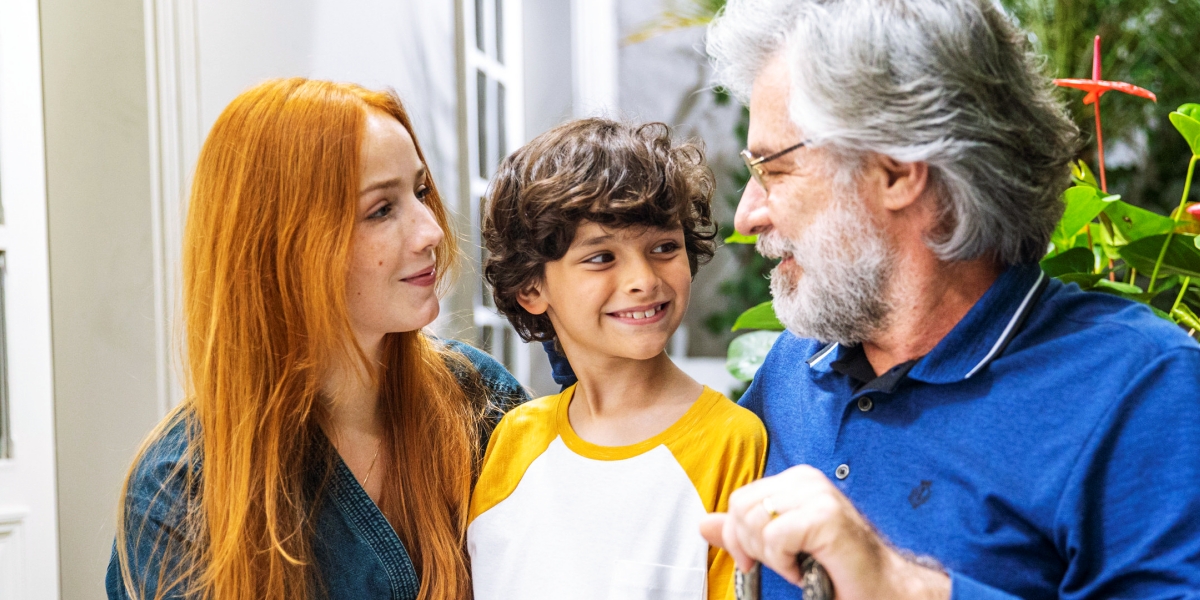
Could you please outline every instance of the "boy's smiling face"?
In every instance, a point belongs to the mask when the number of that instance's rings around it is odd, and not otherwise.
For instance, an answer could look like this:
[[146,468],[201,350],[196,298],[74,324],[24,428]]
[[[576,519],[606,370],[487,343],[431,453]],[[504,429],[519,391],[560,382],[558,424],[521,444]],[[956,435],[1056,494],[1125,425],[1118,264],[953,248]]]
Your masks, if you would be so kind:
[[645,360],[660,355],[685,314],[690,293],[691,274],[682,227],[663,229],[646,227],[607,228],[586,220],[578,227],[572,244],[562,259],[545,264],[543,279],[518,297],[521,305],[532,314],[546,313],[552,322],[557,336],[572,363],[610,358]]

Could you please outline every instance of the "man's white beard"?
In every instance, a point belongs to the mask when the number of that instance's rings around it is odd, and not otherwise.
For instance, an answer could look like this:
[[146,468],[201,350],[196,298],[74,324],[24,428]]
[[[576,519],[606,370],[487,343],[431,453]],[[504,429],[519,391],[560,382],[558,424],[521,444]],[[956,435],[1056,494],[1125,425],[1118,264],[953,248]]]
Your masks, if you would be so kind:
[[773,230],[759,237],[757,250],[765,256],[774,258],[793,257],[795,265],[785,270],[778,266],[772,271],[770,284],[775,312],[785,327],[797,336],[848,345],[857,344],[869,339],[886,325],[892,308],[885,295],[895,257],[859,196],[839,190],[831,204],[802,233],[799,240],[792,240]]

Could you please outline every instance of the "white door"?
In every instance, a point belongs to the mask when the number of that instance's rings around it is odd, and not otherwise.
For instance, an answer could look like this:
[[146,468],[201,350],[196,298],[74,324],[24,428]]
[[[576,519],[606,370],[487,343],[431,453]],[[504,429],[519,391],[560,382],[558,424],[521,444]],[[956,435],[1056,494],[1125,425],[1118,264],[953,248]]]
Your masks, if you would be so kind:
[[38,0],[0,0],[0,600],[57,600],[59,593],[55,485],[55,478],[44,147]]

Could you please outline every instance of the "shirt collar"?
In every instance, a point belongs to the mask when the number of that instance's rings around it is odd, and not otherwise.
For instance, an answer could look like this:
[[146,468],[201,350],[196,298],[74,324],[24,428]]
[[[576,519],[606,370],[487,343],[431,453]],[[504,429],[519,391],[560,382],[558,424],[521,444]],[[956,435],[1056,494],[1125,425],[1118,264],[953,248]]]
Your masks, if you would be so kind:
[[[1038,265],[1011,266],[1002,274],[956,326],[924,357],[905,363],[877,378],[881,380],[900,369],[899,376],[888,382],[889,391],[906,376],[929,383],[949,383],[971,378],[1002,354],[1007,345],[1017,335],[1049,281]],[[857,355],[862,353],[861,346],[845,346],[831,342],[806,360],[809,367],[822,372],[833,370],[845,373],[848,366],[853,365]]]
[[994,360],[1001,355],[1009,343],[1018,333],[1037,303],[1048,282],[1046,275],[1037,264],[1010,267],[1002,274],[956,326],[908,373],[909,377],[929,383],[949,383],[968,379],[982,371]]
[[920,358],[910,360],[895,366],[884,373],[877,376],[864,351],[860,344],[855,346],[841,347],[837,353],[837,358],[829,364],[830,369],[851,378],[855,396],[876,391],[890,394],[895,391],[896,387],[904,380],[910,370],[919,362]]

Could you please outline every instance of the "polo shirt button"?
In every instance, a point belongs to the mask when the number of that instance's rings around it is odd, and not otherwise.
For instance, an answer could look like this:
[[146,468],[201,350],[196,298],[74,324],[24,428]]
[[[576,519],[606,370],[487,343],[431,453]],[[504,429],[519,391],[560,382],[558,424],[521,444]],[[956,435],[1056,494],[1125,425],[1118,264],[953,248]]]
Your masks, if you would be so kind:
[[873,409],[873,402],[868,396],[864,396],[859,398],[857,402],[858,409],[862,412],[867,412]]
[[849,474],[850,470],[849,466],[846,464],[841,464],[836,468],[835,475],[839,480],[843,480],[847,478]]

